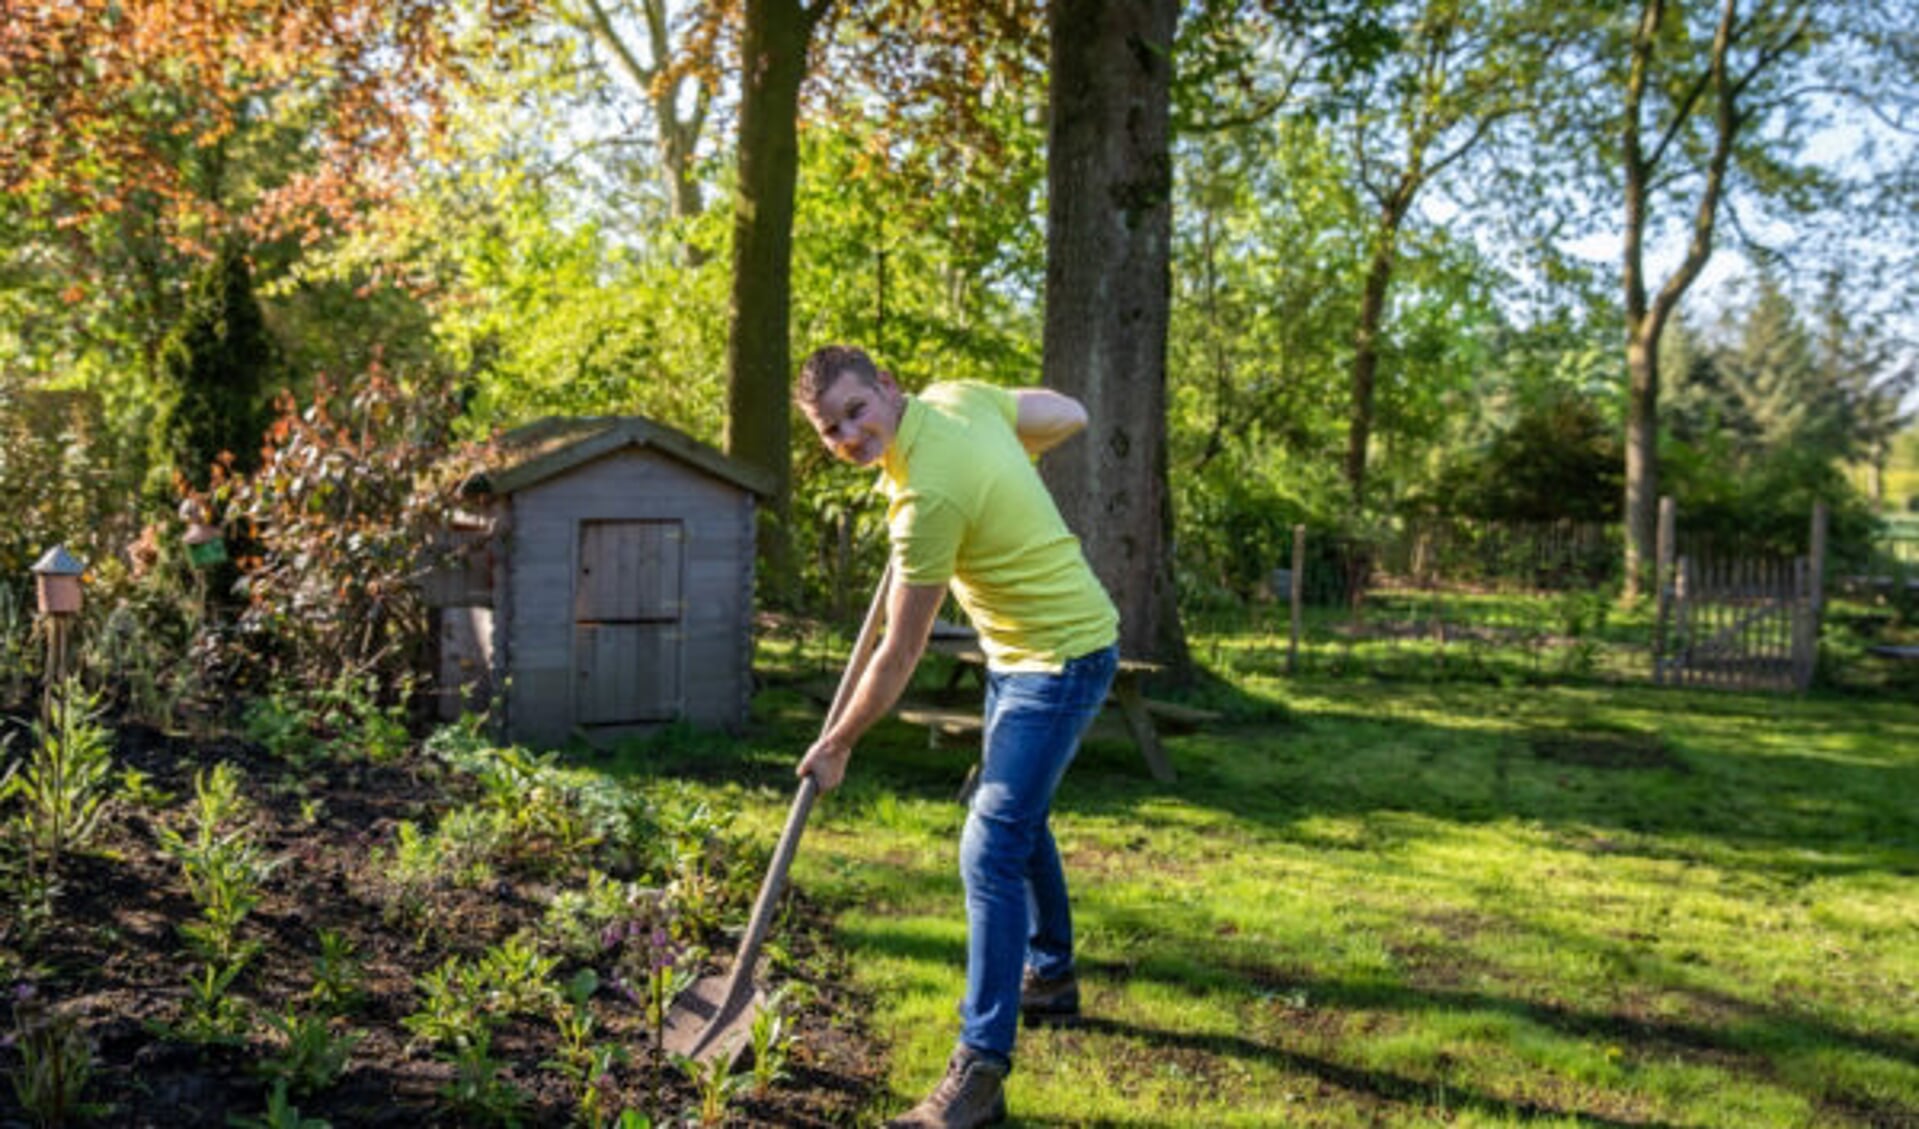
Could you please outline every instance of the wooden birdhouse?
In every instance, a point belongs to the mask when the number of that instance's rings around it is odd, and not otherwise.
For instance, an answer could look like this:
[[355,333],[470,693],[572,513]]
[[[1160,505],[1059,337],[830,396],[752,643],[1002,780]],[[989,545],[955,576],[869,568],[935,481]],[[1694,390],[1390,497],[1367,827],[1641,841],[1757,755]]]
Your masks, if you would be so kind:
[[39,610],[41,614],[57,616],[73,615],[81,611],[83,599],[81,578],[85,569],[84,564],[69,553],[63,545],[55,545],[30,569],[36,576]]

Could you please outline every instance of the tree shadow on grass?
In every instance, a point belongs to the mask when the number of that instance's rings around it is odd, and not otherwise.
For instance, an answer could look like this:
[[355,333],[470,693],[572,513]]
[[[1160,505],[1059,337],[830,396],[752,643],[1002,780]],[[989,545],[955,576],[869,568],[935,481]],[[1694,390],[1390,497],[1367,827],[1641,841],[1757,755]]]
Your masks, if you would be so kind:
[[1598,1127],[1651,1127],[1665,1124],[1651,1121],[1622,1121],[1581,1111],[1501,1098],[1469,1087],[1408,1077],[1383,1070],[1359,1068],[1296,1052],[1238,1035],[1173,1031],[1102,1017],[1086,1017],[1075,1027],[1077,1031],[1126,1039],[1154,1048],[1257,1062],[1294,1074],[1309,1076],[1361,1100],[1425,1108],[1442,1104],[1449,1110],[1468,1111],[1510,1121],[1553,1120]]
[[[1591,694],[1506,701],[1480,690],[1419,687],[1374,691],[1340,684],[1328,691],[1352,696],[1353,705],[1275,721],[1242,691],[1236,715],[1266,720],[1216,722],[1192,737],[1168,736],[1163,741],[1180,780],[1167,786],[1153,782],[1131,741],[1101,738],[1085,741],[1055,803],[1064,815],[1121,816],[1146,828],[1172,819],[1150,809],[1164,799],[1221,813],[1253,829],[1317,848],[1307,820],[1406,813],[1466,825],[1510,820],[1605,837],[1598,851],[1694,861],[1686,852],[1704,836],[1740,852],[1774,852],[1752,866],[1800,879],[1871,870],[1919,875],[1919,811],[1904,800],[1919,793],[1919,759],[1896,753],[1907,727],[1919,735],[1919,715],[1886,711],[1860,722],[1858,744],[1887,748],[1883,755],[1737,751],[1738,734],[1699,736],[1715,717],[1765,722],[1772,700],[1745,695],[1634,692],[1633,711],[1669,707],[1696,724],[1690,732],[1600,720],[1584,735],[1581,714],[1610,708]],[[589,762],[613,775],[676,776],[785,792],[795,787],[792,769],[816,735],[817,714],[789,690],[770,690],[761,700],[761,719],[740,740],[679,730]],[[929,744],[924,730],[889,719],[867,734],[853,760],[841,803],[880,793],[949,802],[978,754],[976,743]],[[1856,712],[1830,702],[1795,709],[1790,725],[1824,734]],[[1385,708],[1409,703],[1475,719],[1451,725]],[[1495,726],[1475,725],[1486,707],[1507,712]]]
[[[1738,751],[1739,734],[1700,736],[1718,718],[1769,723],[1770,700],[1747,695],[1635,691],[1632,711],[1667,707],[1698,724],[1692,729],[1584,717],[1610,708],[1589,694],[1515,702],[1497,726],[1477,726],[1482,710],[1501,701],[1484,690],[1414,687],[1379,691],[1377,710],[1362,691],[1351,706],[1279,720],[1243,691],[1234,714],[1192,736],[1162,738],[1179,780],[1166,786],[1151,780],[1137,748],[1128,740],[1099,736],[1085,741],[1055,803],[1061,814],[1124,817],[1146,829],[1179,819],[1150,810],[1161,800],[1212,810],[1284,839],[1322,847],[1302,825],[1311,819],[1411,814],[1465,825],[1510,820],[1607,836],[1598,851],[1693,861],[1686,846],[1652,841],[1666,835],[1693,843],[1707,836],[1736,851],[1776,852],[1757,867],[1804,879],[1869,870],[1919,875],[1919,810],[1905,800],[1919,792],[1919,758],[1898,754],[1906,728],[1919,735],[1919,715],[1889,710],[1860,722],[1857,744],[1887,750],[1878,755]],[[793,787],[792,768],[815,736],[808,711],[781,710],[741,741],[668,739],[633,762],[640,770],[784,791]],[[924,730],[889,719],[863,739],[849,771],[846,799],[883,791],[921,800],[949,801],[978,755],[976,743],[929,744]],[[1831,726],[1850,723],[1857,709],[1819,702],[1796,710],[1789,724],[1832,740]],[[1410,702],[1475,720],[1452,725],[1383,708]]]
[[[1125,749],[1090,743],[1061,788],[1057,812],[1127,818],[1148,829],[1156,820],[1172,825],[1181,817],[1153,813],[1151,803],[1163,797],[1214,811],[1286,840],[1313,835],[1301,825],[1313,819],[1409,814],[1465,826],[1515,820],[1542,828],[1606,833],[1603,852],[1699,861],[1686,852],[1704,837],[1733,850],[1768,855],[1749,866],[1804,879],[1869,871],[1919,876],[1919,811],[1908,800],[1919,793],[1919,758],[1887,755],[1874,759],[1773,750],[1744,754],[1726,740],[1652,734],[1644,747],[1612,730],[1523,723],[1501,730],[1354,712],[1316,715],[1284,728],[1214,726],[1199,738],[1166,742],[1181,780],[1165,787],[1145,781]],[[1594,756],[1567,756],[1588,745]]]
[[[1759,1005],[1707,989],[1687,989],[1682,993],[1702,1017],[1697,1019],[1642,1016],[1474,991],[1371,980],[1327,980],[1297,970],[1243,961],[1208,959],[1206,983],[1172,972],[1155,959],[1119,961],[1082,956],[1081,982],[1089,987],[1146,980],[1195,996],[1240,991],[1248,1004],[1297,991],[1309,1004],[1299,1014],[1504,1015],[1571,1039],[1620,1045],[1642,1060],[1686,1059],[1778,1086],[1788,1085],[1767,1053],[1781,1047],[1836,1048],[1919,1069],[1919,1042],[1890,1034],[1850,1030],[1793,1009]],[[1346,1065],[1246,1037],[1165,1030],[1092,1014],[1071,1030],[1116,1035],[1148,1045],[1263,1062],[1317,1079],[1363,1099],[1431,1106],[1439,1093],[1439,1082]],[[966,958],[961,942],[878,927],[841,928],[842,942],[892,958],[958,969]],[[1600,1115],[1461,1090],[1447,1083],[1444,1096],[1452,1106],[1513,1119],[1568,1118],[1590,1125],[1654,1124],[1610,1120]],[[1919,1125],[1919,1106],[1829,1088],[1801,1093],[1815,1105],[1849,1109],[1871,1124]]]
[[[1675,986],[1669,973],[1652,978],[1665,983],[1661,995],[1683,1000],[1697,1018],[1646,1017],[1617,1011],[1581,1010],[1561,1004],[1430,984],[1396,982],[1387,978],[1326,980],[1303,970],[1208,953],[1205,966],[1214,977],[1227,976],[1244,986],[1249,996],[1268,996],[1301,990],[1314,1006],[1359,1011],[1459,1013],[1472,1011],[1505,1014],[1571,1037],[1601,1039],[1637,1048],[1740,1057],[1758,1073],[1770,1073],[1764,1059],[1768,1049],[1789,1046],[1844,1048],[1919,1070],[1919,1040],[1890,1033],[1847,1028],[1794,1008],[1756,1003],[1702,985]],[[1202,984],[1148,961],[1081,960],[1082,971],[1121,983],[1143,977],[1197,996],[1221,988],[1218,979]],[[1556,946],[1582,948],[1604,959],[1617,950],[1587,936],[1529,926]],[[1108,923],[1121,931],[1147,929],[1150,915],[1108,912]],[[1655,961],[1645,954],[1634,954],[1638,962]],[[1905,1114],[1919,1120],[1919,1106]]]

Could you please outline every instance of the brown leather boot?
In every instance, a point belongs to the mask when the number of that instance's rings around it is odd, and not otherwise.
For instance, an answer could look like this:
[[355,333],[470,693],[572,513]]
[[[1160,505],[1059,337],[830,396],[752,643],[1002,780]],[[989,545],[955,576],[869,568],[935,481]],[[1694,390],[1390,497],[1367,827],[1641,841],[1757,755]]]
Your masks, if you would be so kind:
[[954,1053],[944,1077],[927,1098],[906,1113],[886,1123],[886,1129],[965,1129],[1000,1124],[1007,1114],[1002,1087],[1008,1068],[967,1047],[961,1047]]
[[1021,1015],[1026,1025],[1035,1027],[1049,1025],[1063,1026],[1076,1023],[1080,1015],[1080,999],[1076,976],[1070,971],[1063,976],[1049,979],[1039,976],[1029,967],[1024,973],[1021,990],[1020,1007]]

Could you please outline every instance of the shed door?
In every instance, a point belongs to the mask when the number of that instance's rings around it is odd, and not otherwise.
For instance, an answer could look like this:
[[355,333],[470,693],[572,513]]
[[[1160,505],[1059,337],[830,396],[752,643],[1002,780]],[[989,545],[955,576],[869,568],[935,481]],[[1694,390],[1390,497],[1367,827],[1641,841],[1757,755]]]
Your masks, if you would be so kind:
[[574,591],[576,690],[576,717],[581,725],[623,724],[674,719],[681,713],[683,530],[679,521],[590,521],[580,523],[578,566]]

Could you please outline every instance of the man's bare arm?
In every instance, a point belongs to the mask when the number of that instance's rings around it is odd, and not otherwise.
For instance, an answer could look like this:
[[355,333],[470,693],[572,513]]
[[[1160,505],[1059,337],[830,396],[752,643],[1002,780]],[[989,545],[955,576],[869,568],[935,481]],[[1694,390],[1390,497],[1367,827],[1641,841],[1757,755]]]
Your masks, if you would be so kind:
[[944,585],[908,585],[895,583],[889,596],[886,634],[836,723],[809,751],[798,766],[799,775],[815,774],[823,791],[830,791],[841,782],[852,747],[866,731],[889,711],[905,689],[924,650],[935,617],[948,588]]
[[1016,432],[1022,444],[1030,454],[1037,456],[1051,449],[1086,427],[1088,423],[1088,415],[1083,405],[1073,397],[1045,388],[1014,389],[1017,406]]

